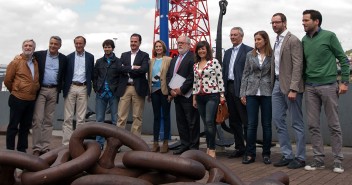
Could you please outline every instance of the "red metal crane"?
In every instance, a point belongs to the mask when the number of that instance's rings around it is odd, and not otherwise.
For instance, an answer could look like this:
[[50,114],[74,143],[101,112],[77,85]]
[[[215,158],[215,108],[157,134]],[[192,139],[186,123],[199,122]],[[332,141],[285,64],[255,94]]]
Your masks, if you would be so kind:
[[[177,39],[180,35],[184,35],[188,36],[191,40],[191,51],[194,51],[196,43],[202,40],[205,40],[211,43],[210,28],[207,0],[168,0],[169,4],[169,8],[168,15],[168,39],[169,47],[169,51],[171,58],[178,54],[177,47]],[[160,34],[162,28],[164,27],[159,24],[167,24],[160,21],[160,12],[163,10],[160,10],[160,1],[168,1],[166,0],[156,0],[155,18],[154,25],[154,40],[161,39]]]

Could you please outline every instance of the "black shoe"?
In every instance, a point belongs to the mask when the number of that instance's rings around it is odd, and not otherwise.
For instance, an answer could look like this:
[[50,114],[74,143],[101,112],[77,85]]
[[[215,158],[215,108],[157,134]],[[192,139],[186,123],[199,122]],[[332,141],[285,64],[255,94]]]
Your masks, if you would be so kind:
[[235,149],[234,152],[229,155],[228,158],[235,158],[242,157],[244,155],[244,151],[242,150]]
[[266,164],[271,164],[270,156],[263,156],[263,163]]
[[188,150],[187,148],[181,148],[173,152],[174,155],[178,155],[183,153],[184,152]]
[[290,162],[287,167],[287,168],[292,169],[296,169],[305,167],[306,163],[305,165],[305,161],[304,161],[296,158]]
[[281,167],[286,166],[292,161],[294,160],[292,159],[286,159],[284,156],[280,159],[281,160],[273,164],[275,167]]
[[242,160],[242,164],[247,164],[254,163],[255,162],[255,158],[250,156],[244,156]]

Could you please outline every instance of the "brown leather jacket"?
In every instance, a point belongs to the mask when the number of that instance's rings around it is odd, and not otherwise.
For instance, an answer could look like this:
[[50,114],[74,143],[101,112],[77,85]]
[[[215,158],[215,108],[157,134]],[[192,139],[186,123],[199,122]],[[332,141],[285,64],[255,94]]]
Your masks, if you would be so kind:
[[[12,95],[19,99],[31,101],[36,99],[37,91],[38,91],[40,86],[39,83],[39,78],[38,65],[37,61],[33,58],[34,70],[35,71],[34,80],[33,78],[30,70],[27,64],[27,58],[23,55],[21,53],[21,57],[17,57],[7,66],[6,75],[4,81],[5,85]],[[22,59],[17,59],[20,58]]]

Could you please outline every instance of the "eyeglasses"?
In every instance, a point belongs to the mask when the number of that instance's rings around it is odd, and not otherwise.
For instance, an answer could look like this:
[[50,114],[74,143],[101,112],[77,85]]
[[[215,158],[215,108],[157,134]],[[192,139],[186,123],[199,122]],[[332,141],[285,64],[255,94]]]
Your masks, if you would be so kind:
[[270,24],[279,24],[283,22],[284,21],[274,21],[270,22]]
[[187,42],[177,42],[178,46],[179,45],[189,44]]

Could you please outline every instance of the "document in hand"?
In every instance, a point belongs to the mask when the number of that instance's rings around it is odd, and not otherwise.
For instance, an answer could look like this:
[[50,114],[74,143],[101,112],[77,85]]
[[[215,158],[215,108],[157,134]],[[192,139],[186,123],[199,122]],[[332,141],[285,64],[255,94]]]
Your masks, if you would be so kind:
[[[173,89],[181,87],[184,82],[187,79],[177,74],[175,74],[168,84],[171,89]],[[191,89],[184,95],[187,99],[188,98],[190,97],[192,93],[192,89]]]

